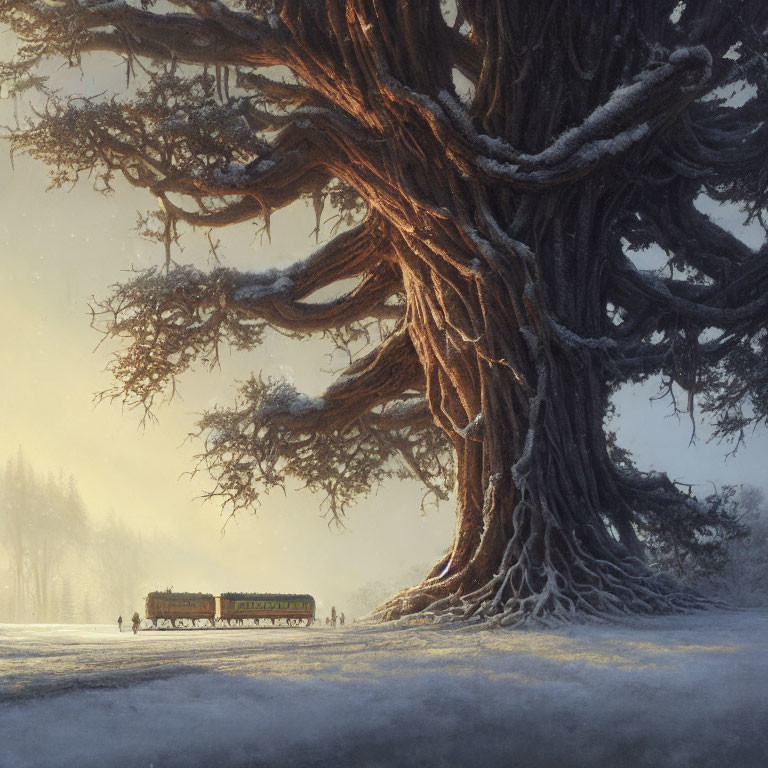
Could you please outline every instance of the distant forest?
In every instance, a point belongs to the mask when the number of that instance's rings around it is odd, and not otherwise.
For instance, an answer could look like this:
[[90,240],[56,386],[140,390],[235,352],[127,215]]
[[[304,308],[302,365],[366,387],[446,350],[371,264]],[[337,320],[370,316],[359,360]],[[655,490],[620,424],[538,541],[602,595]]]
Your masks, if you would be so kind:
[[121,612],[126,614],[140,608],[139,601],[147,587],[142,583],[143,563],[149,555],[141,536],[116,520],[96,521],[89,515],[73,477],[45,475],[36,471],[21,450],[0,469],[0,621],[47,623],[113,622]]

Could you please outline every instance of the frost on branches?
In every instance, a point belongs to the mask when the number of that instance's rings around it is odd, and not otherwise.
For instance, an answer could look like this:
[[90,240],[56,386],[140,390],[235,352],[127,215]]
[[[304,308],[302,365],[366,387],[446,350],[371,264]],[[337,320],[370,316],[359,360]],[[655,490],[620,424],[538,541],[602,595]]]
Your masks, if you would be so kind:
[[[663,541],[681,551],[736,534],[739,526],[722,504],[696,501],[662,474],[641,474],[603,429],[610,396],[620,384],[655,375],[699,398],[721,436],[739,439],[746,428],[767,419],[768,250],[754,251],[711,221],[694,204],[699,195],[739,205],[747,217],[763,222],[768,186],[768,5],[763,0],[523,2],[519,0],[368,0],[174,1],[167,2],[0,0],[0,20],[16,33],[18,53],[0,67],[3,91],[30,102],[30,119],[11,132],[12,151],[30,153],[50,166],[54,187],[88,176],[105,192],[117,178],[148,191],[158,207],[140,226],[165,246],[165,266],[119,285],[94,311],[107,334],[124,342],[114,361],[115,389],[106,394],[149,409],[194,362],[215,363],[220,345],[256,349],[267,326],[298,337],[325,332],[340,344],[369,333],[379,344],[353,362],[332,386],[315,400],[256,376],[243,386],[237,404],[202,415],[203,464],[213,475],[212,493],[233,511],[253,506],[261,490],[294,476],[326,494],[329,515],[337,520],[354,497],[390,476],[417,477],[440,499],[457,486],[457,521],[452,549],[421,582],[376,609],[374,618],[484,619],[502,624],[690,609],[705,604],[695,593],[654,572],[644,550]],[[174,263],[179,228],[212,229],[255,219],[269,229],[270,214],[303,197],[320,217],[330,207],[338,218],[334,237],[289,270],[240,272],[222,267],[203,271]],[[63,62],[87,70],[97,50],[123,58],[127,79],[121,92],[79,97],[50,87],[45,74]],[[638,268],[632,255],[653,245],[665,250],[669,260],[664,275]],[[357,287],[332,302],[312,301],[312,293],[353,277]],[[747,87],[752,97],[735,107],[722,94]]]

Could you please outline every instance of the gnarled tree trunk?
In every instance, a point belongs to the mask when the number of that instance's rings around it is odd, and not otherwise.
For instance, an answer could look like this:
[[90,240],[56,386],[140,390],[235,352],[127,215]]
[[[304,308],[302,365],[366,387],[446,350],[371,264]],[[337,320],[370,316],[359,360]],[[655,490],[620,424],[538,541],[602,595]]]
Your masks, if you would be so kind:
[[[534,262],[529,248],[493,229],[458,232],[439,243],[435,234],[446,228],[440,220],[427,227],[428,237],[415,244],[411,233],[400,233],[410,242],[398,261],[408,298],[409,332],[426,374],[426,392],[432,413],[454,447],[457,459],[458,493],[457,521],[453,545],[447,557],[435,566],[422,584],[403,592],[374,612],[375,617],[390,619],[425,611],[449,617],[498,616],[506,624],[526,618],[625,611],[654,612],[698,604],[698,599],[665,579],[652,576],[631,523],[631,511],[621,485],[622,479],[609,458],[603,424],[607,406],[611,364],[574,339],[601,337],[606,297],[600,281],[599,239],[604,236],[604,196],[590,193],[598,184],[579,185],[582,194],[526,201],[534,219],[546,220],[540,235],[529,233],[539,258]],[[564,332],[553,332],[553,318]]]

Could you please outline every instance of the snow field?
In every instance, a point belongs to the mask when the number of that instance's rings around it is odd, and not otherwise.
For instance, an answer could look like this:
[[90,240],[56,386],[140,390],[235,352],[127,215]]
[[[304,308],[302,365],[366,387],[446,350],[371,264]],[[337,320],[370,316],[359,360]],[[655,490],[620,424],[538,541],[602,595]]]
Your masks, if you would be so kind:
[[5,768],[55,768],[113,766],[166,768],[286,766],[552,766],[764,768],[768,751],[768,610],[658,618],[621,627],[588,625],[554,631],[352,627],[336,629],[126,633],[107,627],[26,626],[0,625],[0,767]]

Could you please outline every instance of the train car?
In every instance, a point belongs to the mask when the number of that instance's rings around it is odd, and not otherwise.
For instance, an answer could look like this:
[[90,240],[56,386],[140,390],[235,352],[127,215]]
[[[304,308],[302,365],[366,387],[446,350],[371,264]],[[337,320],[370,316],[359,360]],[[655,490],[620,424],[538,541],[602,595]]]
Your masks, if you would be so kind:
[[214,595],[205,593],[172,592],[168,590],[162,591],[150,592],[146,599],[145,617],[154,629],[169,625],[173,628],[184,625],[188,622],[193,626],[203,620],[208,620],[210,627],[214,626],[216,605]]
[[216,598],[216,611],[218,620],[229,626],[243,626],[246,620],[258,625],[264,619],[274,624],[278,622],[290,625],[309,627],[315,618],[315,600],[311,595],[305,594],[241,593],[224,593]]

